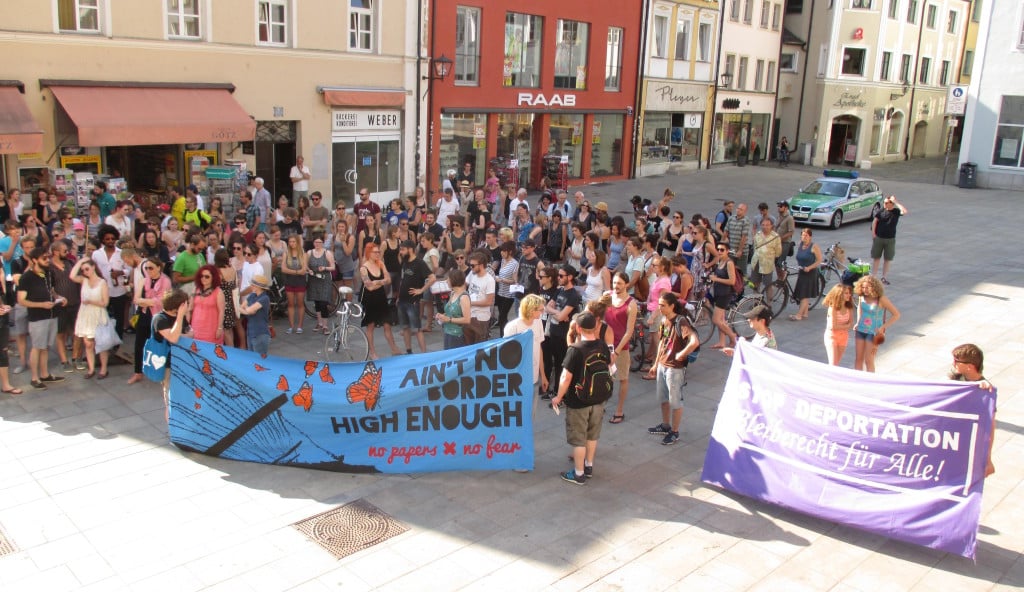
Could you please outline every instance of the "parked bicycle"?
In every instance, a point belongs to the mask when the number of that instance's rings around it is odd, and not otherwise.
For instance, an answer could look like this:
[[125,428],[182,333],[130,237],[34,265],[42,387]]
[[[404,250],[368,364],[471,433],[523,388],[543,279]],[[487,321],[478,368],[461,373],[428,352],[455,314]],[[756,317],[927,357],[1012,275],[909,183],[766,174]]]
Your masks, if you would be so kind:
[[334,312],[331,329],[327,335],[321,354],[325,361],[332,362],[359,362],[367,360],[369,352],[368,340],[366,335],[360,326],[352,321],[363,316],[363,310],[361,305],[350,300],[353,293],[353,289],[342,285],[337,291],[337,300],[339,304]]
[[629,370],[632,372],[638,372],[647,362],[646,357],[647,335],[648,328],[642,317],[638,316],[634,325],[634,330],[629,343],[629,348],[631,355],[630,359],[631,361]]

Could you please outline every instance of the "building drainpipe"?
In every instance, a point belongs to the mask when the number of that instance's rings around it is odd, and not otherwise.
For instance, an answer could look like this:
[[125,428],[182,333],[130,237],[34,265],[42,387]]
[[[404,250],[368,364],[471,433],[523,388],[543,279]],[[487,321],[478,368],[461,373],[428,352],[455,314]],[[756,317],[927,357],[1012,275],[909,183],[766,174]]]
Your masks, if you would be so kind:
[[909,160],[909,146],[911,139],[911,134],[914,127],[915,112],[914,103],[916,92],[916,88],[921,58],[920,56],[925,18],[926,9],[928,5],[926,2],[922,2],[921,12],[919,22],[919,30],[918,39],[912,78],[910,82],[911,92],[910,96],[909,111],[907,134],[904,144],[904,160]]
[[[423,4],[423,0],[417,0],[417,14],[416,18],[417,34],[416,56],[415,107],[416,132],[415,145],[415,172],[416,180],[415,185],[419,187],[422,161],[421,153],[422,147],[421,97],[422,61],[423,57],[422,52],[422,37],[423,25],[422,20]],[[424,173],[423,179],[425,183],[425,174]]]
[[810,2],[810,8],[807,32],[807,37],[805,43],[805,61],[804,68],[805,72],[802,77],[798,110],[795,141],[797,148],[800,144],[800,135],[803,109],[809,66],[809,59],[811,44],[811,37],[813,29],[813,21],[815,2]]
[[718,45],[715,62],[715,73],[712,81],[713,85],[713,90],[711,128],[711,145],[708,153],[706,167],[704,168],[710,169],[714,151],[714,135],[715,123],[717,119],[717,102],[723,41],[724,23],[726,18],[725,9],[725,0],[721,0],[720,5],[721,9],[720,11]]
[[[432,176],[429,174],[431,163],[430,153],[433,148],[434,134],[433,105],[433,63],[428,64],[428,73],[427,90],[428,94],[427,113],[428,121],[427,126],[429,137],[427,145],[427,163],[425,169],[425,194],[429,202],[432,197]],[[435,54],[436,32],[436,8],[437,0],[432,0],[431,4],[429,46],[429,56],[431,60]],[[421,73],[418,77],[422,78]]]
[[637,150],[639,142],[638,123],[640,119],[640,100],[645,80],[645,68],[647,47],[648,16],[651,6],[651,0],[644,0],[640,21],[640,50],[638,54],[637,71],[637,79],[633,110],[633,120],[630,125],[632,139],[631,164],[629,178],[636,178],[639,154]]

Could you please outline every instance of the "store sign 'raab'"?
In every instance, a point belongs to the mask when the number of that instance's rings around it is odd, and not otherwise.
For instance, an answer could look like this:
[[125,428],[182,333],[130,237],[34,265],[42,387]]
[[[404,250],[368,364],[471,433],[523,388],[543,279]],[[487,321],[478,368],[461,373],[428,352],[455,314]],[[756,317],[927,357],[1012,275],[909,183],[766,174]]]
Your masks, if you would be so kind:
[[522,106],[561,106],[570,107],[576,105],[576,96],[573,94],[554,94],[549,98],[542,93],[532,94],[534,93],[518,93],[517,105]]

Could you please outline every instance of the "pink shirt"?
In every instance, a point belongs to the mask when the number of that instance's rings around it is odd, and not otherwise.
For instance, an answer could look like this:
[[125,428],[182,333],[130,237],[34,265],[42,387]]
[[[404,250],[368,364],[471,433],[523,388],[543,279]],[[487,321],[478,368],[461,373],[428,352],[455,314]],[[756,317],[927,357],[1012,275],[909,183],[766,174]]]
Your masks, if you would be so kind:
[[670,292],[672,288],[670,276],[662,276],[657,278],[650,288],[647,304],[647,308],[648,312],[655,312],[658,308],[658,301],[662,292]]

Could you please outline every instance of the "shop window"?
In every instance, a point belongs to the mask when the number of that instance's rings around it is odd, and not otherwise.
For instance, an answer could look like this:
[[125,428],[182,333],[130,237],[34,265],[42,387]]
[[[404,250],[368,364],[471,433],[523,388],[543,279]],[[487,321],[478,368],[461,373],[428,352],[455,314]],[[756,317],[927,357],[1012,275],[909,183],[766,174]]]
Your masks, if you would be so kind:
[[498,119],[497,155],[519,160],[520,186],[526,186],[531,183],[539,182],[539,176],[535,179],[531,174],[532,152],[532,137],[534,118],[533,113],[500,113]]
[[455,85],[479,86],[480,46],[480,31],[481,13],[480,8],[457,6],[456,34]]
[[922,84],[928,84],[930,77],[931,59],[927,57],[922,57],[921,62],[919,76],[919,82]]
[[908,3],[907,19],[906,19],[909,24],[916,24],[918,16],[918,0],[910,0]]
[[653,41],[654,45],[652,53],[653,58],[667,58],[668,30],[668,17],[663,15],[655,15],[653,23],[654,31],[654,37]]
[[930,29],[935,29],[937,25],[936,26],[937,16],[937,6],[933,4],[928,4],[926,11],[926,26]]
[[760,18],[760,27],[766,30],[769,26],[770,10],[770,2],[767,0],[762,0]]
[[568,157],[569,161],[568,168],[568,175],[572,178],[580,178],[582,174],[582,153],[584,134],[584,114],[564,114],[558,113],[551,116],[550,127],[550,143],[548,152]]
[[713,23],[701,22],[698,27],[698,53],[697,60],[700,62],[710,62],[711,58],[711,52],[713,29]]
[[484,185],[487,166],[487,114],[446,113],[441,115],[440,152],[440,169],[441,181],[445,178],[447,169],[462,171],[465,164],[469,162],[473,171],[473,184],[480,186]]
[[591,144],[591,161],[590,172],[591,176],[610,176],[622,174],[622,155],[624,123],[624,115],[618,114],[595,114],[593,118]]
[[621,91],[622,55],[623,28],[609,26],[606,51],[605,91]]
[[200,0],[166,0],[167,34],[169,38],[192,39],[200,39],[201,35]]
[[375,50],[374,41],[374,0],[351,0],[349,11],[349,50],[371,52]]
[[58,0],[57,4],[58,12],[58,24],[60,31],[69,32],[96,33],[101,32],[100,21],[101,0]]
[[798,72],[798,58],[796,53],[782,53],[780,57],[780,70],[783,72]]
[[949,60],[943,60],[941,65],[940,78],[940,84],[943,86],[948,86],[949,82],[951,63]]
[[257,39],[260,44],[285,46],[288,42],[288,22],[287,18],[288,10],[287,2],[279,0],[260,0],[258,4],[258,34]]
[[863,76],[864,74],[866,50],[862,48],[852,48],[848,47],[843,50],[842,66],[841,71],[843,74]]
[[882,59],[879,78],[882,81],[888,81],[890,78],[891,70],[892,52],[886,52],[888,51],[882,53]]
[[558,28],[557,35],[558,42],[556,47],[554,87],[566,89],[587,89],[587,63],[589,32],[589,24],[570,20],[559,19],[557,24]]
[[647,112],[645,115],[642,136],[641,158],[643,163],[668,162],[670,158],[670,145],[672,130],[672,113]]
[[898,19],[898,10],[899,0],[889,0],[888,19]]
[[1024,96],[1003,96],[1002,98],[996,134],[992,165],[1024,168],[1021,158],[1021,144],[1024,139]]
[[900,141],[902,133],[903,117],[903,112],[895,112],[889,120],[888,139],[886,150],[886,154],[898,154],[900,150]]
[[689,60],[689,55],[690,38],[692,26],[692,19],[688,18],[681,18],[677,23],[676,41],[675,50],[675,60]]
[[510,12],[506,14],[503,86],[537,88],[540,83],[540,68],[543,31],[543,17]]

